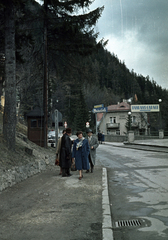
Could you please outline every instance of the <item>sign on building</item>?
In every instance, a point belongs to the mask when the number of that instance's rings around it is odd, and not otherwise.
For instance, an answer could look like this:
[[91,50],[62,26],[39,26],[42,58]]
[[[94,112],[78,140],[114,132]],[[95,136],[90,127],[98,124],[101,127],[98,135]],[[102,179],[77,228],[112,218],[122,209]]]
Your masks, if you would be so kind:
[[107,107],[101,107],[99,108],[95,108],[91,111],[94,113],[100,113],[107,112]]
[[160,111],[159,104],[144,104],[140,105],[131,105],[131,112],[158,112]]
[[98,105],[94,105],[94,108],[104,108],[104,104],[100,104]]

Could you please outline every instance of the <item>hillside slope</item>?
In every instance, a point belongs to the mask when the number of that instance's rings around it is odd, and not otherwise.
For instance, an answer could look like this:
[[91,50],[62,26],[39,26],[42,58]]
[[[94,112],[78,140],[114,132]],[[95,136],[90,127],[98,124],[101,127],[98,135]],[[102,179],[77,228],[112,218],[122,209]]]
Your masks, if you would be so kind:
[[[4,170],[10,169],[14,166],[20,166],[28,164],[26,163],[34,162],[36,158],[40,158],[40,155],[43,159],[46,156],[51,156],[53,159],[55,156],[55,150],[54,148],[50,148],[46,149],[39,146],[32,142],[27,139],[27,127],[19,123],[16,128],[16,147],[15,152],[12,152],[8,150],[5,144],[5,141],[3,137],[3,117],[1,112],[0,114],[0,169],[6,169]],[[33,152],[32,156],[25,151],[25,148],[31,149]]]

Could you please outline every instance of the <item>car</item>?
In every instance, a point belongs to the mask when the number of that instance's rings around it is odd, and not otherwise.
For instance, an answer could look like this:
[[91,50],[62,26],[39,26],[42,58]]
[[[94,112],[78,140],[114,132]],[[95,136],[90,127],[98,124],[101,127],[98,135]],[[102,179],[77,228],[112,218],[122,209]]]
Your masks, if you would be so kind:
[[55,131],[51,130],[53,131],[49,131],[48,134],[48,142],[51,143],[55,143]]
[[[55,132],[56,131],[52,130],[48,132],[48,142],[51,143],[55,143]],[[62,138],[62,134],[59,133],[58,136],[58,140],[61,136]]]

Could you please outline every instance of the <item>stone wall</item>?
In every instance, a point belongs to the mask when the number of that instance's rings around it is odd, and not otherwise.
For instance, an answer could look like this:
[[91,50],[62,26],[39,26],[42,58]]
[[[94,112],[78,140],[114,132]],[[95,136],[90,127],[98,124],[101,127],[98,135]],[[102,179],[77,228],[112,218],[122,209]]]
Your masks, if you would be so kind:
[[34,161],[22,166],[14,166],[10,168],[12,169],[0,169],[0,191],[1,191],[18,183],[36,174],[42,172],[40,171],[46,170],[48,166],[52,166],[55,165],[55,160],[53,157],[49,156],[39,155],[39,157],[34,160]]
[[127,136],[125,135],[121,136],[123,135],[105,135],[105,142],[123,142],[127,140]]

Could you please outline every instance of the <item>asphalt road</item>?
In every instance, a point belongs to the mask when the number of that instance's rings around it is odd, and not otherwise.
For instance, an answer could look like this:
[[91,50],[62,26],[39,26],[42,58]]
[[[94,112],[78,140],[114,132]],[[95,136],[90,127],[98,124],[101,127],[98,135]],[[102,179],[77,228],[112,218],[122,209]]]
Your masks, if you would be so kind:
[[97,151],[98,160],[99,164],[107,168],[109,185],[109,192],[114,239],[119,240],[157,240],[168,239],[168,164],[168,157],[167,153],[142,150],[123,148],[101,144]]

